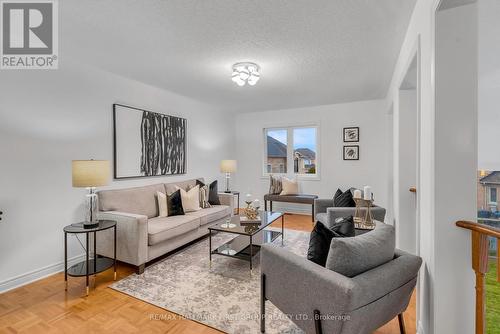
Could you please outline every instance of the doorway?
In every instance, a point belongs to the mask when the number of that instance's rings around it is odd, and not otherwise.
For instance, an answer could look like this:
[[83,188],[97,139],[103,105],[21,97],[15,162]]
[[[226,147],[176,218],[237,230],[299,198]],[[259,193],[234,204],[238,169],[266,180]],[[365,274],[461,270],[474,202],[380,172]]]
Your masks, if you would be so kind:
[[396,244],[398,248],[413,254],[419,255],[418,201],[417,186],[418,182],[419,144],[419,55],[419,44],[417,41],[413,55],[409,60],[406,72],[400,83],[398,95],[398,106],[393,121],[398,133],[394,137],[400,139],[394,143],[394,150],[399,158],[395,160],[394,204],[395,212],[394,222],[396,230]]

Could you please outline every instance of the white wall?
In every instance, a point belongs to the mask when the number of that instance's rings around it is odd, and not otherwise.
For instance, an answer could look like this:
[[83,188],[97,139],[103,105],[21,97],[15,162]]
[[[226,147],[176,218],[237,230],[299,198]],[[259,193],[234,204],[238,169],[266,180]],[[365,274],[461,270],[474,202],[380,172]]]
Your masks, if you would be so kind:
[[[0,208],[4,213],[0,226],[0,292],[16,285],[61,269],[63,258],[63,226],[82,220],[85,189],[71,188],[71,159],[112,159],[112,103],[119,103],[146,108],[150,110],[188,118],[188,175],[139,179],[113,182],[108,188],[135,186],[203,176],[208,179],[219,178],[219,160],[233,157],[234,119],[232,115],[217,112],[208,106],[166,91],[76,63],[63,63],[58,71],[1,71],[0,81]],[[83,252],[72,237],[69,257],[79,256]]]
[[[263,129],[269,127],[320,124],[319,135],[319,160],[320,178],[316,180],[300,180],[300,189],[303,193],[319,195],[320,198],[332,198],[337,188],[345,189],[352,187],[372,186],[377,204],[386,207],[387,203],[387,159],[386,155],[387,143],[387,110],[383,100],[377,100],[342,104],[241,114],[236,117],[236,135],[238,166],[238,171],[235,187],[244,193],[250,192],[262,200],[264,194],[268,193],[269,185],[269,178],[262,175],[264,141]],[[360,145],[360,161],[343,161],[342,151],[343,147],[343,127],[360,126],[360,143],[351,143]],[[284,208],[289,211],[301,210],[310,214],[310,206],[301,206],[280,205],[276,204],[273,208]]]
[[[443,124],[436,123],[437,112],[435,108],[434,73],[435,17],[434,12],[439,0],[419,0],[416,5],[396,66],[387,98],[387,106],[398,104],[399,86],[414,55],[416,45],[420,44],[420,68],[421,88],[419,96],[420,108],[420,120],[419,147],[420,151],[419,174],[419,182],[417,186],[417,195],[419,199],[420,239],[420,255],[424,261],[421,271],[418,293],[418,332],[429,334],[473,333],[474,317],[474,281],[470,258],[470,233],[455,226],[454,222],[455,216],[441,216],[440,210],[449,210],[458,207],[470,208],[470,194],[475,194],[475,189],[467,189],[467,193],[448,191],[446,195],[449,202],[437,201],[437,188],[450,186],[449,179],[441,180],[437,172],[444,160],[436,160],[436,143],[441,143],[447,137],[456,143],[469,140],[471,134],[476,132],[476,123],[467,123],[476,112],[475,108],[469,109],[455,124],[450,117],[446,126],[449,130],[442,132]],[[477,150],[468,145],[463,148],[462,152],[457,151],[457,146],[452,146],[450,141],[445,141],[446,145],[440,147],[439,152],[443,154],[441,158],[455,161],[459,157],[475,163],[477,159]],[[475,178],[475,174],[461,169],[447,171],[454,175],[454,182]],[[475,30],[471,25],[474,18],[473,14],[463,22],[466,26]],[[460,218],[467,219],[475,216],[475,211],[471,211]],[[474,51],[475,45],[468,45],[469,51]],[[461,278],[460,280],[450,279],[450,275]],[[448,270],[449,274],[443,274],[441,269]],[[465,80],[476,80],[473,75]],[[448,264],[440,269],[439,264]],[[465,180],[466,187],[471,186]],[[468,107],[471,100],[467,100]]]
[[478,35],[479,63],[478,122],[478,165],[479,169],[490,170],[500,170],[500,154],[498,154],[498,146],[500,142],[500,114],[499,110],[500,102],[500,22],[500,1],[496,0],[478,0]]

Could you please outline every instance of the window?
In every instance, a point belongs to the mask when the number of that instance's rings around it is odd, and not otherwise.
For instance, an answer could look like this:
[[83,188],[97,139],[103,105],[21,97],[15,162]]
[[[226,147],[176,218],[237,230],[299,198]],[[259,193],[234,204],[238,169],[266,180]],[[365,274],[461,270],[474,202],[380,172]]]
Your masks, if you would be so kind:
[[299,174],[316,174],[316,153],[317,151],[316,144],[317,134],[316,136],[317,129],[314,127],[309,127],[305,128],[293,128],[293,134],[294,164],[294,173]]
[[489,197],[490,195],[490,203],[497,203],[497,188],[490,188]]
[[285,174],[289,171],[293,171],[294,174],[301,175],[317,175],[318,149],[318,128],[315,126],[302,126],[300,127],[289,127],[264,129],[265,147],[264,173],[276,173]]
[[288,143],[287,129],[268,129],[264,132],[266,133],[267,159],[266,163],[268,167],[267,168],[267,173],[286,173],[287,159],[287,141]]

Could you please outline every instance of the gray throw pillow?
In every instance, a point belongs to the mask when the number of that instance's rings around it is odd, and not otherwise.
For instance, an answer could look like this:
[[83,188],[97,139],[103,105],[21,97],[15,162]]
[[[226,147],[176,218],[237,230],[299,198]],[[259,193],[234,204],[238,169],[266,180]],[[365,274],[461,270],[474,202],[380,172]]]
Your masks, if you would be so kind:
[[334,271],[348,277],[353,277],[390,261],[394,258],[395,244],[395,232],[393,226],[382,223],[376,223],[376,229],[358,236],[349,238],[333,238],[331,242],[326,264],[326,268]]

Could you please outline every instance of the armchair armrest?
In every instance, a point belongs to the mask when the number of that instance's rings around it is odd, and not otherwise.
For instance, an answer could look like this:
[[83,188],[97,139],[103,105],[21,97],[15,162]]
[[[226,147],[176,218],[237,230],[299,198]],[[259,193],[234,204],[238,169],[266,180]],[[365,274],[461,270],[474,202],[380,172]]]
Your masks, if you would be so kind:
[[325,268],[275,245],[267,244],[261,246],[261,272],[263,276],[263,281],[266,300],[270,301],[284,313],[291,315],[291,319],[307,333],[314,333],[314,310],[318,310],[323,315],[330,315],[334,316],[327,326],[329,333],[339,332],[343,324],[343,316],[348,315],[351,309],[352,298],[356,287],[352,279]]
[[[148,261],[148,217],[144,215],[113,211],[98,212],[98,219],[105,219],[117,221],[117,259],[124,262],[138,266]],[[102,234],[105,241],[100,241],[98,247],[98,253],[106,256],[113,257],[113,238],[112,231],[110,230]]]
[[327,208],[332,207],[334,206],[334,202],[333,199],[315,199],[314,202],[314,217],[316,220],[316,215],[319,213],[325,213],[327,212]]
[[353,303],[355,307],[361,307],[397,290],[403,289],[409,291],[405,296],[405,300],[401,300],[401,311],[406,309],[412,292],[416,284],[417,277],[423,260],[418,256],[396,249],[394,259],[382,265],[372,269],[352,278],[358,288],[355,298]]
[[235,195],[231,193],[219,193],[218,195],[221,205],[225,205],[230,207],[231,211],[231,215],[235,214],[234,213],[235,206],[234,201],[235,203],[234,197]]

